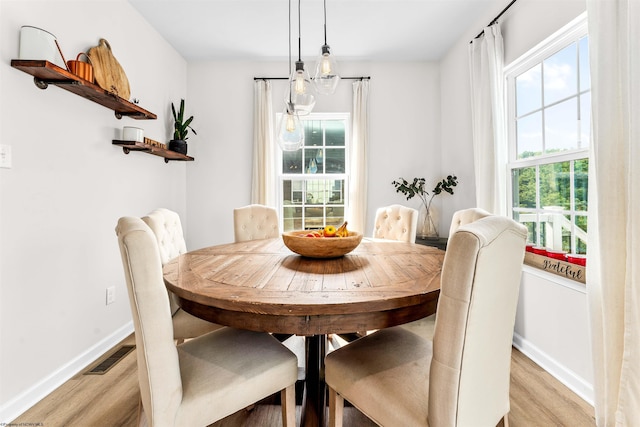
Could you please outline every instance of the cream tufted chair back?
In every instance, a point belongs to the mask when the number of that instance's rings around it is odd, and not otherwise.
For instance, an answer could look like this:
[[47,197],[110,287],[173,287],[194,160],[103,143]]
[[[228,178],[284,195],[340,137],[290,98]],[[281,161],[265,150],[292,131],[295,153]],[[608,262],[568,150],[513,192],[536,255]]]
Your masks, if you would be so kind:
[[142,219],[151,229],[155,235],[158,243],[161,259],[163,265],[172,259],[186,252],[187,252],[186,243],[184,239],[182,226],[179,215],[175,212],[164,208],[158,208],[150,213]]
[[[178,213],[165,208],[158,208],[142,218],[143,222],[147,224],[156,238],[157,244],[162,265],[188,251],[186,245],[183,235],[182,225]],[[192,338],[222,327],[196,317],[180,309],[174,294],[167,290],[169,295],[170,307],[173,318],[173,323],[174,337],[178,342],[182,342],[186,339]]]
[[239,242],[253,240],[277,237],[280,235],[279,228],[277,211],[273,208],[267,206],[256,204],[252,204],[244,207],[234,209],[234,232],[235,242]]
[[415,209],[396,204],[385,207],[379,208],[376,212],[373,234],[373,238],[393,240],[411,243],[415,243],[418,217],[418,211]]
[[469,224],[483,218],[491,215],[490,213],[482,209],[478,208],[468,208],[470,209],[459,210],[455,212],[452,218],[452,221],[449,232],[449,237],[452,237],[459,227],[464,225]]

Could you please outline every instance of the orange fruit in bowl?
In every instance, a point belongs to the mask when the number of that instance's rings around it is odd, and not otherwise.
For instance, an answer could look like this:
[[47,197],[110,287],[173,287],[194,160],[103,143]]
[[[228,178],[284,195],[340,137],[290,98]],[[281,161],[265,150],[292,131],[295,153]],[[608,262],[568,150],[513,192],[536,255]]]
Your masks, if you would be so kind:
[[336,228],[332,225],[326,225],[323,231],[324,236],[327,237],[335,237],[336,235]]

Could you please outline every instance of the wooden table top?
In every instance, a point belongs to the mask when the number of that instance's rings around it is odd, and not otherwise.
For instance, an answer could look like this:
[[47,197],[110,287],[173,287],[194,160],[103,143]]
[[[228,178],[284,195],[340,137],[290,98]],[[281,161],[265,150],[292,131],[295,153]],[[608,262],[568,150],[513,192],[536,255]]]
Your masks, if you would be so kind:
[[307,335],[354,332],[389,327],[419,319],[435,312],[440,285],[440,274],[445,251],[416,244],[366,239],[352,252],[343,257],[332,259],[313,259],[302,257],[290,251],[279,238],[258,240],[215,246],[185,253],[164,266],[164,279],[168,289],[177,295],[181,307],[189,313],[216,323],[250,330]]

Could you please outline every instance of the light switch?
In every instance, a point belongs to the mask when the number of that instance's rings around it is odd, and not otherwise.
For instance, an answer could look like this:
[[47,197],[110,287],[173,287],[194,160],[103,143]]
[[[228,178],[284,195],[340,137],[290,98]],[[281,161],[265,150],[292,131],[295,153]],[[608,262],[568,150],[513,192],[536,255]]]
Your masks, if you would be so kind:
[[12,154],[11,145],[1,144],[0,145],[0,168],[11,168],[12,166]]

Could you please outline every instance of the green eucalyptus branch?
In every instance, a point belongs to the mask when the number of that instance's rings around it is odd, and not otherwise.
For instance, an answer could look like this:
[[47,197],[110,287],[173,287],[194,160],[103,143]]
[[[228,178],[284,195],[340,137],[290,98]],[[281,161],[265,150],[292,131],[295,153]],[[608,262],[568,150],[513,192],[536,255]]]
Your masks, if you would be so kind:
[[413,178],[413,182],[410,182],[401,177],[399,179],[392,182],[397,192],[405,194],[407,200],[409,200],[416,196],[420,198],[428,212],[433,199],[437,195],[441,194],[443,191],[452,195],[454,194],[453,187],[457,186],[458,182],[458,178],[454,175],[449,175],[437,183],[431,193],[425,190],[426,180],[423,178]]

